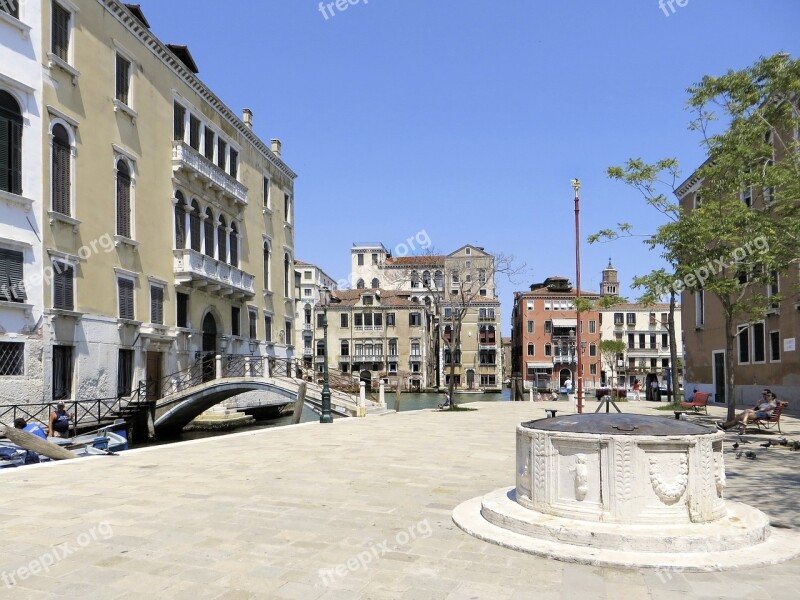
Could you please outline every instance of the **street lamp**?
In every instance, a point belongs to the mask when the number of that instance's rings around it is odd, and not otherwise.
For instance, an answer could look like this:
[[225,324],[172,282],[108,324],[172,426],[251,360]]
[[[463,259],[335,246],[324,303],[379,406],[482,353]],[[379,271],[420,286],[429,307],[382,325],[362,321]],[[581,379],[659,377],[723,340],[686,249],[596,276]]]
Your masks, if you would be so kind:
[[332,423],[333,421],[331,410],[331,394],[329,384],[328,355],[328,340],[327,335],[328,331],[327,310],[329,304],[340,303],[341,300],[332,296],[331,291],[326,285],[320,289],[320,299],[323,309],[323,324],[324,340],[323,344],[324,362],[324,378],[322,391],[321,395],[322,399],[322,409],[320,419],[320,423]]
[[[580,221],[579,216],[580,204],[579,191],[581,186],[580,182],[577,178],[571,181],[574,192],[575,218],[576,271],[576,309],[579,308],[578,304],[581,293],[580,243]],[[583,404],[582,400],[583,390],[582,353],[577,353],[577,413],[582,413]],[[580,312],[576,310],[576,314],[578,319],[577,328],[577,345],[583,349],[584,345],[581,340]]]

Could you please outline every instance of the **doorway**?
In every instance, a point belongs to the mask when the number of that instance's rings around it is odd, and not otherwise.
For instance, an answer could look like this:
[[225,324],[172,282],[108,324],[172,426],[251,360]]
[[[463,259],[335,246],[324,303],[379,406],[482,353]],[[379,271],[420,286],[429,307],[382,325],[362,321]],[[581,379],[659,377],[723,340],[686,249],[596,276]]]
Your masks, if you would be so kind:
[[713,362],[714,398],[714,403],[725,404],[726,402],[725,386],[726,380],[725,357],[725,351],[712,352]]
[[202,328],[202,380],[204,383],[215,379],[215,356],[217,349],[217,331],[216,322],[212,314],[208,313],[203,319]]
[[162,358],[163,356],[161,352],[146,352],[146,381],[147,397],[148,401],[154,401],[162,398],[161,385],[163,376],[162,367]]
[[467,386],[468,389],[472,389],[474,388],[475,380],[475,374],[474,370],[470,369],[469,368],[466,372],[466,376]]

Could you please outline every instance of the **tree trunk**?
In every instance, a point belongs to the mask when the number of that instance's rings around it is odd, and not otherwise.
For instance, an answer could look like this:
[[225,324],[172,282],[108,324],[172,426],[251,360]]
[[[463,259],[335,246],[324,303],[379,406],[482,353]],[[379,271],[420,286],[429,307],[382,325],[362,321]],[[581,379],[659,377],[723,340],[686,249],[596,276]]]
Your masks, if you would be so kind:
[[670,396],[667,400],[672,403],[677,402],[677,383],[678,379],[677,375],[678,363],[674,313],[676,306],[676,295],[673,289],[670,294],[670,306],[667,325],[670,345],[670,361],[672,369],[671,375],[671,386],[667,389]]
[[735,418],[735,400],[734,393],[735,385],[734,362],[734,349],[736,337],[733,331],[733,321],[731,311],[725,307],[726,354],[725,359],[726,376],[725,389],[727,409],[727,420],[730,421]]

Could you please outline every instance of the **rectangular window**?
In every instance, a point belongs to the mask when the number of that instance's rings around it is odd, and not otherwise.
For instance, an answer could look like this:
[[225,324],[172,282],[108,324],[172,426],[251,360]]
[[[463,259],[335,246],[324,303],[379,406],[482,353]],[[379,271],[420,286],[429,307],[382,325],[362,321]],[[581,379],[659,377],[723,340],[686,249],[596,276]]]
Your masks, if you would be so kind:
[[667,327],[669,322],[668,319],[668,313],[661,313],[660,318],[661,316],[661,321],[660,323],[661,327],[665,328]]
[[624,320],[624,314],[622,313],[614,313],[614,325],[622,325]]
[[271,316],[265,316],[265,342],[272,342],[272,320]]
[[749,328],[746,326],[740,326],[738,329],[738,362],[741,364],[750,362]]
[[534,331],[534,321],[532,320],[528,320],[527,323],[527,332],[529,333],[533,333]]
[[766,359],[766,350],[765,346],[766,342],[765,337],[765,327],[764,323],[757,323],[752,326],[753,347],[752,356],[752,361],[755,363],[763,363]]
[[73,362],[72,358],[73,350],[72,346],[63,346],[55,345],[53,349],[52,376],[53,380],[53,400],[65,400],[71,398],[71,393]]
[[394,327],[396,319],[395,318],[395,313],[387,313],[386,316],[386,323],[387,327]]
[[372,260],[372,265],[377,265],[378,263],[378,255],[377,253],[373,253],[371,256]]
[[379,313],[375,313],[373,316],[374,325],[377,327],[382,327],[383,314]]
[[780,331],[771,331],[769,335],[770,335],[770,362],[779,362],[781,357]]
[[596,332],[596,326],[597,324],[595,320],[589,320],[588,331],[589,334],[595,334]]
[[544,322],[544,333],[548,334],[552,334],[552,321],[549,321],[549,320]]
[[418,342],[412,342],[411,345],[411,356],[419,356],[421,355],[420,348],[420,343]]
[[185,135],[185,120],[186,108],[176,102],[174,104],[174,115],[173,138],[176,141],[184,141]]
[[656,335],[652,334],[649,337],[649,348],[652,349],[656,349],[657,340]]
[[369,295],[365,295],[362,299],[362,304],[365,306],[369,306],[373,305],[373,296]]
[[636,314],[634,313],[627,313],[626,316],[626,321],[627,325],[636,325]]
[[186,328],[189,326],[188,319],[188,305],[189,297],[186,293],[176,292],[176,323],[177,327]]
[[634,334],[628,334],[628,349],[635,349],[635,338]]
[[230,152],[229,161],[229,173],[233,178],[237,178],[238,174],[238,151],[231,148]]
[[355,313],[354,316],[354,326],[358,328],[363,326],[363,317],[361,313]]
[[373,324],[373,314],[371,313],[364,313],[363,317],[364,319],[364,325],[366,326],[370,326],[370,328]]
[[193,115],[190,114],[189,125],[190,128],[189,133],[189,143],[191,147],[198,151],[200,150],[200,129],[201,123],[199,119]]
[[151,316],[151,323],[163,325],[164,323],[163,309],[164,297],[164,288],[159,285],[151,285],[150,289],[151,309],[150,318]]
[[126,59],[119,54],[116,54],[116,99],[126,105],[130,105],[129,98],[130,85],[131,67],[130,61]]
[[349,322],[348,324],[349,318],[348,313],[341,313],[340,316],[340,327],[343,328],[348,328],[349,324]]
[[284,194],[284,217],[286,222],[291,223],[291,199],[289,194]]
[[590,364],[590,375],[597,375],[597,365],[595,364]]
[[363,266],[364,264],[364,255],[362,254],[358,254],[357,257],[357,262],[358,266]]
[[217,149],[217,166],[225,171],[226,166],[226,162],[227,144],[223,139],[218,136]]
[[204,154],[207,159],[213,161],[214,152],[215,146],[215,135],[214,131],[207,127],[205,127]]
[[409,313],[409,326],[415,327],[419,327],[421,324],[421,317],[420,313],[412,312],[413,313]]
[[0,2],[0,11],[5,12],[18,19],[19,17],[19,4],[20,0],[4,0]]
[[321,328],[324,327],[325,317],[324,313],[320,312],[321,313],[317,313],[316,318],[317,316],[317,327]]
[[696,327],[702,327],[704,324],[704,292],[703,290],[695,292],[695,315]]
[[[241,336],[241,311],[240,307],[236,306],[231,306],[231,334],[235,336]],[[251,318],[253,316],[251,312]]]
[[257,339],[257,312],[254,310],[248,310],[249,322],[249,339]]
[[67,63],[69,59],[69,51],[70,23],[71,13],[55,2],[52,2],[51,53]]
[[661,337],[661,345],[662,349],[668,350],[669,348],[669,335],[667,334],[662,334]]
[[23,303],[26,299],[23,275],[23,270],[24,256],[22,252],[18,251],[0,248],[0,301]]
[[117,282],[118,286],[118,296],[119,318],[124,319],[133,320],[135,317],[134,302],[134,284],[133,280],[125,278],[118,278]]
[[595,344],[591,344],[589,350],[590,350],[589,354],[593,357],[597,356],[597,347]]
[[292,321],[285,321],[285,325],[286,345],[289,346],[293,345],[292,330]]
[[271,202],[270,198],[271,196],[270,192],[271,186],[269,177],[263,177],[263,206],[267,208],[267,209],[271,209]]
[[70,311],[74,310],[74,267],[66,263],[59,261],[53,261],[52,265],[53,271],[53,305],[55,309],[65,310]]
[[20,376],[24,375],[24,343],[12,342],[0,342],[0,376]]
[[312,279],[312,272],[310,271],[304,271],[304,279],[305,279],[309,280]]
[[133,376],[133,369],[134,351],[131,349],[119,349],[118,356],[117,391],[117,397],[124,397],[130,396],[132,390]]

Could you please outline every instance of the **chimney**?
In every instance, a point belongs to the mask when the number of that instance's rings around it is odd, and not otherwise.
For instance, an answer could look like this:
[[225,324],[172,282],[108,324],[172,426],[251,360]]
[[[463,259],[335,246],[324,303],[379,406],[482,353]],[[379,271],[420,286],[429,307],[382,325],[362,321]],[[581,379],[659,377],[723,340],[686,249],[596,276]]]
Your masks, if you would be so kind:
[[278,139],[272,139],[271,141],[272,151],[279,159],[281,156],[281,147],[282,145],[280,140]]
[[242,119],[244,123],[247,128],[252,129],[253,125],[253,114],[252,110],[248,108],[244,108],[243,111],[243,119]]

